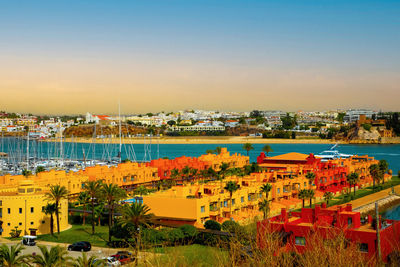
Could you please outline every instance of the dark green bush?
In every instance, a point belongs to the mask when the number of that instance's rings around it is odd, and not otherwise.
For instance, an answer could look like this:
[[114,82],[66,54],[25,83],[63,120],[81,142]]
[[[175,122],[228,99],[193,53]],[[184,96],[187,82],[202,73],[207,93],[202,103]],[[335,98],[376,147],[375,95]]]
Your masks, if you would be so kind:
[[220,231],[221,229],[221,224],[216,221],[212,220],[207,220],[209,221],[206,221],[204,225],[205,229],[214,230]]
[[171,243],[177,243],[181,242],[184,238],[184,233],[179,228],[175,228],[175,229],[170,230],[167,235],[168,241]]

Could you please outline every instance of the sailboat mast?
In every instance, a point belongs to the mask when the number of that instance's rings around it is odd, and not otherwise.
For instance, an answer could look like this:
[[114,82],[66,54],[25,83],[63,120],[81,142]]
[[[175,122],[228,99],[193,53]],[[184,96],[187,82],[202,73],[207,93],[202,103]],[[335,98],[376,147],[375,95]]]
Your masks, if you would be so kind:
[[26,168],[29,172],[29,127],[28,125],[27,136],[27,151],[26,155],[27,153],[27,159],[26,157],[27,163],[27,168]]
[[121,122],[121,116],[120,101],[119,104],[119,161],[121,164],[121,157],[122,155],[121,156],[122,148],[122,137]]

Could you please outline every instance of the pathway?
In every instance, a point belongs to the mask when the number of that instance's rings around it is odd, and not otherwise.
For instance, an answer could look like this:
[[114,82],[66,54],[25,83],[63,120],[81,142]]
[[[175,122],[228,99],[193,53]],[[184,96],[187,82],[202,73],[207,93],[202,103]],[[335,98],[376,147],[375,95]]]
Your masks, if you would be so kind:
[[[373,203],[388,196],[389,196],[390,192],[391,194],[392,188],[388,188],[390,189],[386,189],[363,197],[352,201],[348,203],[352,204],[353,209],[354,209],[358,208],[367,204]],[[398,194],[400,194],[400,185],[394,187],[395,191]]]

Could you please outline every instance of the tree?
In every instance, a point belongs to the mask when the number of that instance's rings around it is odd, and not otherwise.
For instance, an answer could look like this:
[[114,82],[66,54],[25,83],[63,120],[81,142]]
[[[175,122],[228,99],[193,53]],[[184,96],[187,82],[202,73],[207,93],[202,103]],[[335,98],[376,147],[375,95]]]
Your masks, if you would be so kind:
[[51,235],[54,235],[54,221],[53,214],[55,214],[57,209],[56,204],[54,203],[48,203],[44,208],[43,212],[47,215],[50,215],[50,231]]
[[314,198],[315,192],[313,189],[309,189],[308,191],[307,189],[307,197],[310,201],[310,209],[312,206],[312,199]]
[[286,116],[281,118],[282,123],[282,127],[286,130],[289,130],[295,127],[297,124],[296,116],[292,117],[288,112],[286,115]]
[[93,267],[102,266],[102,264],[100,260],[97,260],[97,257],[93,255],[92,255],[88,258],[86,253],[82,251],[82,255],[75,259],[74,263],[71,265],[74,267]]
[[222,150],[223,149],[219,146],[218,145],[215,149],[216,154],[221,154]]
[[373,182],[373,189],[375,189],[375,185],[376,181],[378,181],[378,185],[381,179],[382,173],[381,169],[380,169],[378,164],[371,164],[369,168],[370,175],[372,176]]
[[358,183],[359,179],[359,174],[355,172],[351,173],[347,176],[347,182],[349,183],[350,187],[353,186],[354,186],[354,196],[356,193],[356,184]]
[[137,267],[138,261],[138,254],[140,243],[140,226],[147,226],[152,219],[154,215],[149,213],[151,209],[146,205],[134,202],[130,205],[125,205],[120,208],[121,217],[120,220],[122,227],[126,227],[128,226],[131,231],[131,235],[136,239],[135,254],[135,263]]
[[222,179],[224,179],[227,171],[229,167],[229,164],[224,162],[220,165],[220,169],[219,173],[222,177]]
[[95,217],[94,219],[95,213],[95,201],[98,199],[100,192],[101,194],[102,182],[99,180],[95,181],[88,181],[84,183],[84,190],[88,193],[90,197],[91,211],[92,215],[91,213],[92,222],[91,220],[92,228],[92,234],[95,234]]
[[90,199],[90,195],[85,191],[81,191],[83,192],[80,192],[77,199],[80,206],[81,204],[83,208],[83,219],[82,224],[85,225],[86,215],[87,206],[85,206],[89,203]]
[[385,160],[383,159],[379,161],[379,167],[382,173],[382,181],[384,185],[384,175],[388,170],[388,162]]
[[35,171],[36,175],[37,174],[46,170],[45,169],[43,166],[38,166]]
[[171,170],[170,178],[175,180],[176,179],[180,176],[180,171],[177,169],[175,168]]
[[313,180],[314,182],[315,180],[315,174],[312,172],[308,172],[305,177],[308,179],[309,183],[309,187],[311,188]]
[[48,200],[54,202],[56,206],[56,213],[57,230],[58,234],[60,234],[59,217],[60,204],[61,200],[69,198],[68,197],[68,190],[64,187],[66,186],[55,185],[51,185],[50,187],[50,191],[47,193],[45,195],[47,199]]
[[249,156],[249,151],[254,149],[255,148],[251,145],[253,144],[247,143],[246,142],[243,146],[243,149],[247,151],[247,156]]
[[27,177],[32,175],[32,172],[30,170],[24,169],[22,171],[22,175],[26,177]]
[[270,145],[267,144],[266,146],[265,144],[262,150],[267,153],[267,158],[269,153],[269,152],[273,152],[273,150]]
[[269,208],[269,201],[266,199],[263,200],[258,203],[259,209],[259,210],[263,212],[263,218],[266,219],[268,218]]
[[308,197],[307,192],[309,190],[305,189],[303,189],[299,191],[298,198],[301,199],[302,199],[302,206],[304,209],[305,203],[305,199],[309,198]]
[[236,182],[231,181],[227,182],[224,188],[224,189],[228,191],[230,196],[230,218],[232,215],[232,197],[233,193],[239,189],[239,184],[238,186],[237,182]]
[[221,229],[221,224],[214,220],[207,220],[204,225],[204,228],[209,230],[213,230],[220,231]]
[[327,205],[329,205],[329,201],[333,198],[333,194],[332,192],[326,191],[323,196],[325,200]]
[[141,196],[146,195],[150,192],[149,191],[145,186],[141,185],[134,190],[134,194],[137,195]]
[[25,248],[20,244],[13,245],[9,246],[5,244],[4,244],[0,246],[0,266],[9,267],[23,266],[23,265],[28,263],[29,256],[27,255],[23,255],[19,256],[21,253]]
[[31,264],[32,263],[36,264],[36,266],[45,267],[64,266],[69,264],[72,258],[67,256],[69,254],[68,253],[65,248],[63,248],[59,246],[52,246],[50,250],[50,252],[47,247],[42,245],[38,245],[39,250],[40,249],[41,253],[34,255],[30,256],[31,260]]
[[126,197],[126,192],[115,184],[103,184],[102,188],[101,189],[101,194],[106,202],[107,203],[108,213],[108,217],[109,237],[109,242],[111,242],[111,233],[110,235],[112,224],[113,226],[113,219],[115,204],[117,202],[125,197]]
[[271,192],[272,186],[272,185],[268,183],[267,183],[261,186],[261,192],[264,193],[265,193],[265,199],[268,200],[269,194],[270,190]]

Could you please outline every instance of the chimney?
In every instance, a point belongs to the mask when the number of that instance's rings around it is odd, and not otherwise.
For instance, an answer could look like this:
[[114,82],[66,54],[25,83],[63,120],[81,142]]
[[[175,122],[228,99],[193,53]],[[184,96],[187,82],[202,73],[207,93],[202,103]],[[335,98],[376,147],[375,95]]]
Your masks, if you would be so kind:
[[352,204],[347,204],[346,207],[346,211],[347,211],[351,212],[352,210]]
[[288,220],[288,216],[287,212],[285,208],[282,208],[281,211],[281,217],[282,221],[287,222]]

